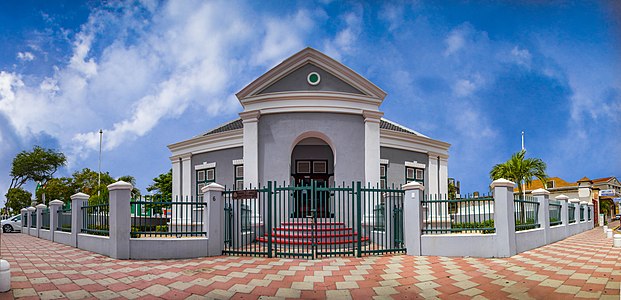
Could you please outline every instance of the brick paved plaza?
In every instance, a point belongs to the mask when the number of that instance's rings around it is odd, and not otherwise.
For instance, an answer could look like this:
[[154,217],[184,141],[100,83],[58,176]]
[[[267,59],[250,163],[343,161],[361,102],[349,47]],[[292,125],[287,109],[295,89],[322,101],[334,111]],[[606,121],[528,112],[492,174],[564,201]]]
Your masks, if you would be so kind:
[[366,299],[371,298],[458,298],[499,299],[505,298],[526,299],[585,298],[620,299],[619,293],[621,278],[621,249],[611,247],[612,241],[606,238],[601,228],[596,228],[561,241],[505,259],[392,256],[350,257],[313,260],[274,259],[247,257],[223,257],[192,259],[147,261],[115,260],[101,255],[21,234],[2,234],[2,258],[8,260],[12,267],[12,291],[0,295],[0,299],[53,298],[81,299],[86,298],[159,298],[172,299],[195,298],[237,299],[302,298]]

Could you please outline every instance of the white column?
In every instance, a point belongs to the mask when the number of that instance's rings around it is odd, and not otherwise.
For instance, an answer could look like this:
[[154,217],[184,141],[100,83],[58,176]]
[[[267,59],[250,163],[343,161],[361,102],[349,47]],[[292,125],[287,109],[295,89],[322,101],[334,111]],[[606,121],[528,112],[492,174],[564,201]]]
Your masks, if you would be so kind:
[[179,159],[180,158],[176,156],[169,158],[171,159],[172,167],[172,201],[179,201],[178,199],[180,198],[181,192],[181,164]]
[[561,203],[561,216],[562,224],[564,227],[564,233],[563,238],[565,238],[569,235],[568,230],[569,221],[568,210],[568,196],[562,194],[555,197],[555,199]]
[[181,168],[182,172],[181,177],[182,183],[181,187],[180,200],[178,201],[183,201],[187,198],[189,202],[191,198],[196,196],[192,194],[192,173],[191,158],[191,154],[188,154],[181,156]]
[[369,183],[373,186],[378,185],[380,178],[380,120],[383,114],[382,112],[368,111],[364,111],[363,114],[365,125],[365,185]]
[[509,257],[517,254],[517,250],[515,236],[515,220],[513,200],[513,189],[516,183],[503,179],[494,180],[490,185],[494,192],[494,224],[496,231],[496,235],[497,241],[496,245],[497,249],[497,257]]
[[424,191],[424,186],[417,182],[410,182],[402,187],[405,192],[403,211],[404,229],[404,241],[407,253],[407,255],[412,255],[419,256],[423,254],[422,252],[421,237],[423,224],[421,207],[421,203]]
[[429,153],[428,170],[428,178],[426,188],[428,195],[434,195],[434,197],[440,193],[438,186],[438,173],[439,169],[438,162],[438,154]]
[[441,155],[440,157],[439,172],[439,191],[441,195],[448,195],[448,157],[446,156]]
[[251,184],[253,187],[257,187],[259,183],[258,166],[258,121],[261,114],[257,111],[250,111],[248,112],[243,112],[239,114],[242,119],[243,125],[243,149],[244,171],[244,187],[249,188]]
[[549,234],[550,227],[549,216],[549,191],[542,189],[537,189],[532,191],[532,195],[536,198],[539,203],[538,214],[538,222],[543,230],[546,243],[547,244],[551,243],[551,238]]

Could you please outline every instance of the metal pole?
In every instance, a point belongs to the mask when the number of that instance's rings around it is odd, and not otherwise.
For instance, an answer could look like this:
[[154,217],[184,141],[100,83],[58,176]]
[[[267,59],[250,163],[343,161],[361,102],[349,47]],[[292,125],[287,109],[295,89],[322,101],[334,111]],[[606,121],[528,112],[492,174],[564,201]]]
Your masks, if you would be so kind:
[[[523,152],[525,150],[524,143],[524,131],[521,132],[522,136],[521,143],[521,148]],[[525,200],[525,182],[524,178],[522,178],[522,182],[523,200]]]
[[101,162],[102,144],[102,136],[103,132],[101,128],[100,130],[99,132],[100,136],[99,147],[99,157],[98,176],[98,198],[100,195],[101,175]]

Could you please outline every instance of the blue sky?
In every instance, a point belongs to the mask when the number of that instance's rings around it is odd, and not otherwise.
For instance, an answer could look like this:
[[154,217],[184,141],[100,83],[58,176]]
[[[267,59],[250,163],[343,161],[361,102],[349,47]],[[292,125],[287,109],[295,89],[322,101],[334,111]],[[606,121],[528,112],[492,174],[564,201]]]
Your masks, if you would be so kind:
[[281,61],[308,45],[328,54],[378,85],[389,94],[381,107],[386,117],[437,139],[451,143],[448,175],[462,181],[462,192],[487,191],[489,169],[520,149],[520,131],[526,131],[527,156],[542,158],[548,165],[548,174],[573,181],[585,176],[593,178],[621,175],[621,6],[613,2],[509,1],[494,3],[487,1],[348,2],[328,1],[273,2],[207,1],[141,2],[1,1],[0,6],[0,192],[2,196],[8,188],[11,159],[20,151],[39,145],[64,151],[70,164],[55,175],[66,176],[85,167],[97,169],[98,129],[104,129],[103,168],[116,177],[128,174],[138,178],[138,187],[144,190],[154,177],[170,168],[168,144],[188,138],[236,117],[241,110],[234,93]]

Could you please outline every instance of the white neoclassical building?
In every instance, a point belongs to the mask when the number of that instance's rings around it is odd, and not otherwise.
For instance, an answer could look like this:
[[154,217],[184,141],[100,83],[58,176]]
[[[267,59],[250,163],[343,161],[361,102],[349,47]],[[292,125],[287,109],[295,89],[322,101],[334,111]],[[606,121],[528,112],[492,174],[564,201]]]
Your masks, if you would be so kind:
[[[399,186],[410,181],[421,181],[429,194],[447,194],[449,143],[436,140],[384,118],[380,106],[386,96],[385,92],[371,82],[341,63],[312,48],[306,48],[285,60],[249,84],[236,94],[243,109],[238,118],[186,140],[169,145],[173,174],[173,196],[198,196],[201,187],[214,181],[230,188],[242,189],[272,181],[288,185],[308,184],[312,180],[323,186],[360,181],[366,184],[389,186]],[[414,113],[416,109],[404,107]]]

